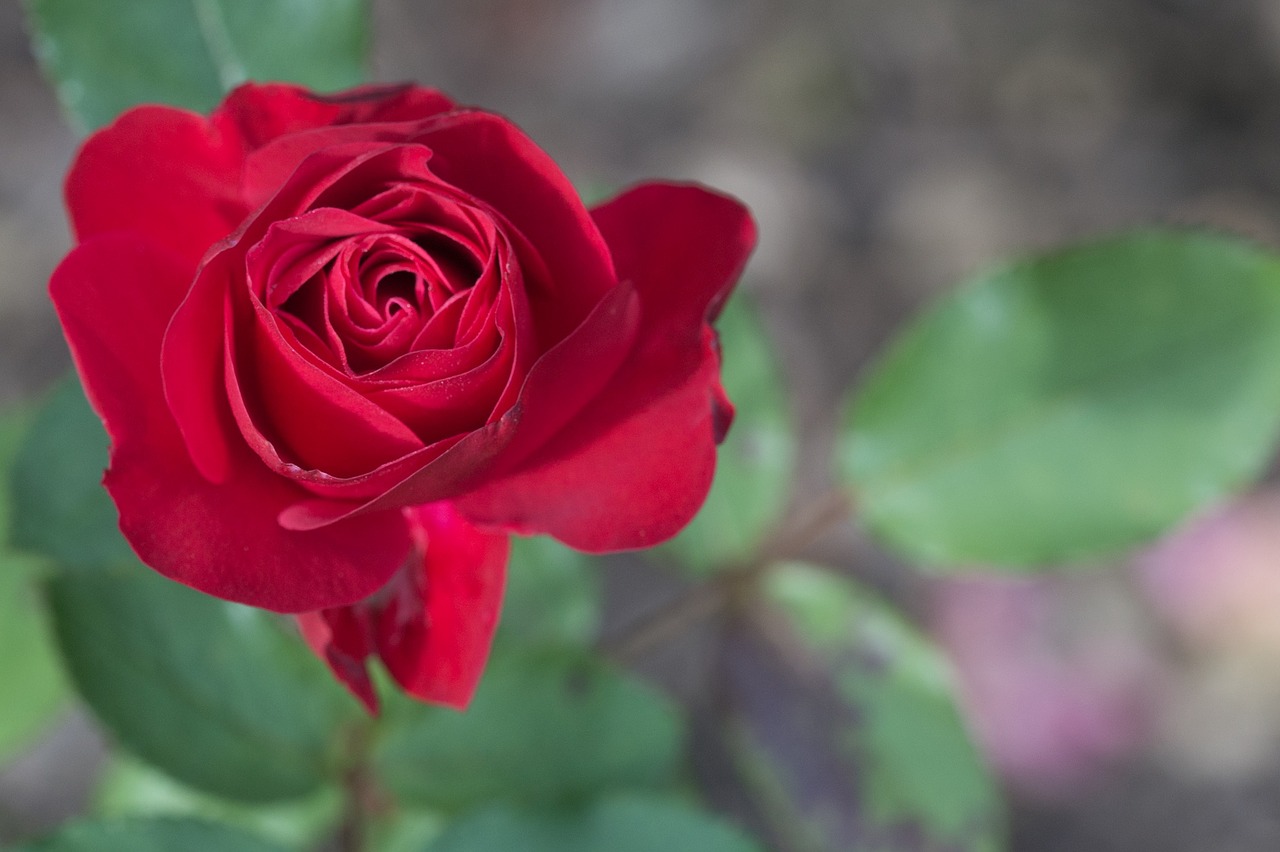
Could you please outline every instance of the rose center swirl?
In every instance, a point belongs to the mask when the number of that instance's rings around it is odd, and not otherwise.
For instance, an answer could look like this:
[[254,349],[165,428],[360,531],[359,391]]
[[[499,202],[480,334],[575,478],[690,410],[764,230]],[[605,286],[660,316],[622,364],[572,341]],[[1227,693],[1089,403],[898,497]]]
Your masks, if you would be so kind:
[[482,244],[437,229],[423,228],[418,233],[388,232],[361,234],[326,242],[314,248],[310,263],[295,262],[290,274],[277,276],[277,283],[293,280],[291,290],[272,310],[294,334],[299,342],[349,375],[365,375],[388,365],[407,353],[424,349],[448,349],[457,346],[466,330],[460,325],[490,259],[476,256]]

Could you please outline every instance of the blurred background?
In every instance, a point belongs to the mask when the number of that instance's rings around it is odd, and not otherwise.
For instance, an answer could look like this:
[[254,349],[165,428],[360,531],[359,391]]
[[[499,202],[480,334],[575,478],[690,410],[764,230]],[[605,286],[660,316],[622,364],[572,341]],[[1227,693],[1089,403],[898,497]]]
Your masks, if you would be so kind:
[[[590,198],[648,176],[699,180],[734,193],[754,208],[763,238],[743,286],[754,292],[789,376],[796,420],[806,432],[798,499],[823,492],[839,400],[869,359],[915,309],[992,261],[1137,224],[1168,222],[1210,226],[1280,246],[1280,4],[1265,0],[474,0],[464,3],[376,0],[374,79],[418,81],[509,116],[545,147]],[[933,581],[890,559],[853,528],[834,530],[813,547],[902,603],[944,643],[959,671],[969,724],[1011,794],[1014,850],[1272,850],[1280,848],[1280,492],[1264,491],[1202,517],[1151,550],[1117,564],[1084,566],[1034,581],[995,576]],[[69,367],[69,360],[44,290],[47,277],[69,244],[60,204],[60,180],[76,144],[31,56],[18,3],[0,6],[0,404],[39,392]],[[51,825],[83,805],[102,751],[91,722],[71,715],[51,738],[0,774],[0,812],[22,827]],[[679,694],[696,695],[700,676],[696,635],[641,660],[643,671]],[[675,582],[624,558],[607,577],[616,620]],[[712,802],[733,812],[733,796],[717,789],[713,755],[700,758]]]

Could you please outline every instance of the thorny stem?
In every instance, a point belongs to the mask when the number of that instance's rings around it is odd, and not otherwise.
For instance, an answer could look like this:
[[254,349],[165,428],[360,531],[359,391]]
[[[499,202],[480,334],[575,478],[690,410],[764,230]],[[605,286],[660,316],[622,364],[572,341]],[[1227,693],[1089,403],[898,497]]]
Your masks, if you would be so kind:
[[852,509],[852,502],[847,492],[837,488],[826,492],[799,511],[792,513],[771,533],[765,537],[754,556],[738,567],[733,568],[702,584],[696,586],[635,624],[619,636],[601,641],[600,650],[618,662],[632,662],[646,651],[720,611],[747,598],[761,576],[778,562],[797,556],[810,544],[830,528],[848,517]]

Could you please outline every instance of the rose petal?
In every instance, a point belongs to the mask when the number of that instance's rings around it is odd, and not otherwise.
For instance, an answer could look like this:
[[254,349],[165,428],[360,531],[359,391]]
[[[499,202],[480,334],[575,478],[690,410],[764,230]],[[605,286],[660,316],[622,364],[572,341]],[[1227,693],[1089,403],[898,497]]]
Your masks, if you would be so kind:
[[74,250],[55,271],[49,288],[90,401],[104,420],[112,441],[111,464],[105,482],[120,511],[122,532],[144,562],[169,577],[216,596],[277,611],[294,612],[347,604],[365,597],[383,585],[410,552],[407,526],[398,512],[383,512],[329,527],[317,534],[285,530],[275,521],[281,509],[303,496],[296,486],[270,473],[244,449],[230,455],[226,483],[214,486],[193,468],[164,400],[158,365],[165,322],[177,305],[189,273],[185,259],[128,234],[101,236]]
[[299,356],[282,335],[272,318],[259,306],[255,316],[240,315],[236,324],[242,335],[228,336],[225,392],[242,435],[266,464],[293,475],[299,467],[335,476],[356,476],[422,448],[423,443],[408,426],[383,408]]
[[224,342],[231,318],[231,298],[236,297],[247,301],[250,293],[234,284],[243,271],[243,256],[250,246],[257,244],[274,223],[291,218],[305,210],[325,188],[365,167],[376,171],[406,155],[404,151],[391,151],[388,157],[385,145],[350,145],[309,158],[298,169],[296,180],[276,194],[269,203],[205,260],[182,303],[177,308],[166,332],[161,361],[166,396],[193,463],[203,476],[215,483],[223,481],[228,474],[228,456],[238,431],[225,395]]
[[[330,153],[335,149],[365,146],[386,148],[404,146],[420,133],[421,129],[449,120],[452,114],[446,113],[419,121],[334,125],[281,136],[250,152],[245,162],[242,189],[245,198],[251,206],[258,207],[271,200],[276,190],[290,179],[303,162],[317,155]],[[368,199],[353,200],[351,207]],[[410,146],[426,151],[422,145]]]
[[[408,693],[422,699],[463,709],[468,704],[479,681],[499,619],[509,548],[508,536],[479,532],[446,503],[435,503],[407,511],[412,523],[425,534],[424,582],[418,589],[426,604],[402,600],[386,608],[375,636],[379,653],[394,678]],[[423,619],[411,621],[416,612]]]
[[[610,391],[592,403],[589,413],[573,423],[538,453],[536,463],[456,499],[459,510],[475,522],[521,534],[546,533],[579,550],[598,553],[653,546],[673,536],[693,518],[708,493],[716,464],[712,402],[719,376],[718,363],[710,356],[676,388],[667,388],[644,409],[618,421],[607,413],[629,404],[625,393]],[[632,370],[618,378],[636,386],[643,380]]]
[[333,671],[371,711],[377,713],[377,698],[364,661],[375,654],[380,657],[390,674],[407,693],[422,700],[464,709],[471,699],[484,668],[498,621],[509,548],[506,536],[482,533],[462,519],[446,502],[405,510],[421,553],[420,560],[395,575],[385,588],[363,603],[299,616],[305,638]]
[[315,653],[327,664],[334,675],[366,708],[370,713],[376,715],[379,709],[377,693],[365,664],[367,657],[374,653],[370,624],[362,616],[358,605],[303,613],[295,617],[303,638]]
[[[633,187],[592,210],[592,215],[610,249],[620,280],[633,280],[644,305],[644,325],[651,329],[659,327],[678,334],[681,347],[699,346],[702,324],[717,317],[756,243],[756,229],[749,210],[736,199],[699,185],[661,182],[650,182]],[[651,339],[648,344],[657,350],[669,349],[664,341]]]
[[[639,315],[636,295],[629,285],[620,285],[598,304],[586,322],[533,366],[517,404],[507,414],[448,447],[429,447],[368,476],[342,481],[308,481],[308,489],[330,499],[301,501],[281,514],[281,524],[292,529],[314,529],[361,512],[381,510],[451,498],[485,478],[494,477],[526,457],[576,414],[607,384],[630,349]],[[354,512],[335,500],[361,498],[368,500]]]
[[[223,346],[229,313],[227,279],[232,273],[221,254],[214,254],[201,269],[171,316],[157,358],[166,400],[192,463],[201,475],[213,483],[223,483],[230,474],[232,449],[231,442],[237,430],[225,400],[223,365]],[[209,275],[206,270],[211,263],[223,270],[221,275]]]
[[634,348],[605,391],[514,473],[457,499],[459,509],[474,521],[520,532],[546,532],[576,548],[596,552],[651,546],[675,534],[694,516],[709,489],[723,413],[716,341],[707,321],[715,316],[737,278],[755,241],[755,230],[748,211],[737,201],[698,187],[650,183],[631,190],[593,212],[612,251],[621,279],[633,281],[641,298],[641,325]]
[[535,247],[549,274],[536,286],[530,282],[529,303],[548,348],[578,326],[601,297],[617,282],[608,249],[571,183],[551,158],[514,125],[501,116],[478,111],[464,111],[437,121],[418,139],[433,151],[430,170],[448,183],[484,201],[500,213]]
[[197,114],[167,107],[145,106],[124,113],[113,124],[90,137],[81,147],[66,181],[66,200],[76,238],[81,243],[103,233],[121,230],[135,232],[180,255],[192,270],[210,247],[234,231],[250,210],[240,195],[240,180],[244,149],[239,139]]
[[265,84],[246,83],[230,92],[217,113],[235,124],[252,150],[259,148],[282,136],[337,125],[416,121],[456,108],[454,102],[438,91],[411,85],[369,86],[348,90],[336,95],[316,94],[297,86],[277,83]]

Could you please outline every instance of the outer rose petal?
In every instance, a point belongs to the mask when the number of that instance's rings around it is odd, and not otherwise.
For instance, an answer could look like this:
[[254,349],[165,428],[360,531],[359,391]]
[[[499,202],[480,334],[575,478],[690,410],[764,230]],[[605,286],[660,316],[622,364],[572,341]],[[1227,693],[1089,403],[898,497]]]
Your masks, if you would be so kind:
[[[546,460],[458,499],[459,510],[476,522],[526,534],[547,533],[576,549],[596,553],[650,547],[672,537],[694,517],[710,489],[715,467],[715,434],[714,401],[719,378],[718,362],[712,356],[683,384],[627,419],[602,425],[609,417],[599,407],[560,434],[540,456]],[[625,394],[609,392],[593,405],[616,408],[626,403]]]
[[[348,124],[418,122],[455,107],[451,99],[436,91],[415,86],[362,87],[330,97],[312,94],[299,87],[279,84],[261,85],[249,83],[234,90],[210,118],[171,107],[143,106],[124,113],[114,124],[90,137],[80,149],[66,183],[67,205],[78,242],[113,230],[135,230],[196,264],[210,246],[232,233],[257,203],[243,192],[243,172],[248,154],[284,134]],[[328,141],[326,136],[307,142],[305,135],[295,161]],[[346,135],[352,138],[369,138],[370,131],[356,129]]]
[[215,596],[277,611],[294,612],[346,604],[366,596],[384,584],[411,549],[407,525],[398,512],[376,513],[308,534],[285,530],[275,521],[279,512],[302,494],[296,486],[272,474],[243,448],[233,457],[228,478],[222,486],[209,483],[193,468],[164,400],[159,369],[161,337],[191,272],[182,258],[125,233],[96,238],[74,250],[54,273],[49,288],[91,403],[103,418],[112,441],[111,466],[104,481],[121,513],[121,530],[144,562],[167,576]]
[[517,471],[458,499],[457,506],[472,520],[522,532],[546,532],[576,548],[596,552],[651,546],[672,536],[690,520],[704,500],[713,476],[716,439],[722,436],[724,408],[715,335],[707,323],[717,314],[755,242],[755,227],[746,208],[729,198],[695,186],[650,183],[631,190],[593,212],[611,250],[620,280],[633,282],[641,301],[640,330],[630,356],[601,395]]
[[470,701],[484,668],[499,616],[509,544],[506,536],[482,533],[462,519],[448,503],[437,503],[405,510],[418,543],[417,558],[371,598],[355,605],[299,615],[299,624],[309,644],[328,663],[336,676],[373,712],[377,712],[377,697],[366,667],[367,657],[378,655],[394,679],[410,696],[463,710]]
[[250,148],[258,148],[281,136],[333,125],[415,121],[455,108],[454,101],[438,91],[413,85],[364,86],[333,95],[316,94],[298,86],[276,83],[266,84],[246,83],[231,91],[217,112],[237,127]]
[[236,134],[223,132],[200,115],[169,107],[149,106],[128,111],[109,127],[89,138],[81,148],[66,182],[66,199],[76,237],[82,243],[100,234],[118,230],[133,231],[177,253],[193,268],[210,246],[232,233],[249,211],[240,194],[240,178],[245,149]]

